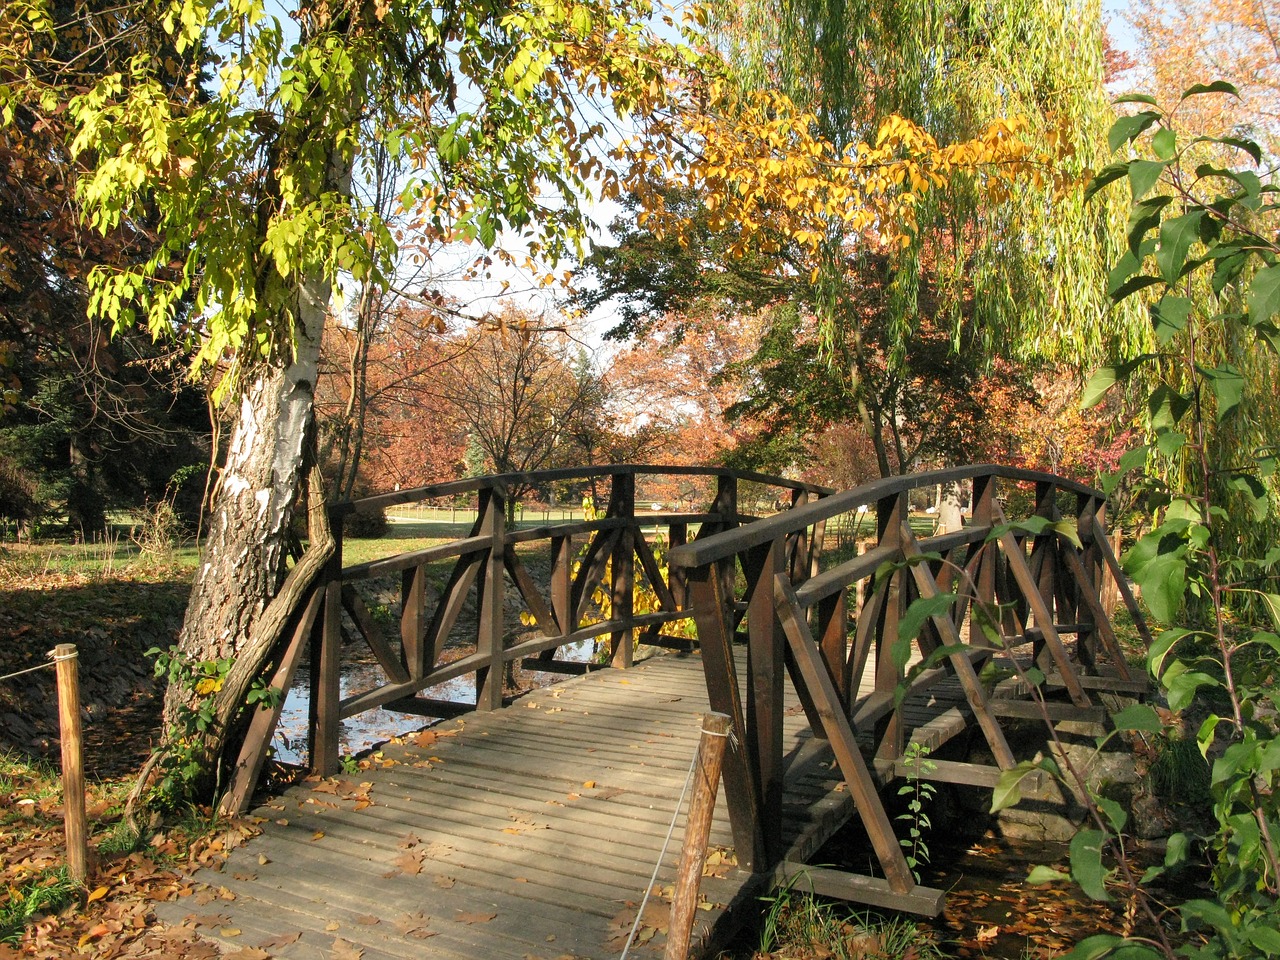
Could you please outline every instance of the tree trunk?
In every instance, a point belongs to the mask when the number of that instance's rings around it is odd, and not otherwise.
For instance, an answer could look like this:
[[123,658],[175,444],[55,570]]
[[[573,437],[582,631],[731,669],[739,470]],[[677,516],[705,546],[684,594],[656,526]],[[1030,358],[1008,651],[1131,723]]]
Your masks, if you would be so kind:
[[[327,280],[312,275],[300,285],[295,310],[295,344],[290,362],[260,368],[243,390],[214,499],[209,526],[179,642],[179,657],[192,664],[237,656],[284,579],[286,571],[288,530],[313,439],[314,387],[318,371],[321,339],[331,291]],[[187,719],[207,699],[188,684],[170,684],[166,693],[164,747],[191,735]],[[216,756],[196,785],[196,794],[206,794],[214,784]]]

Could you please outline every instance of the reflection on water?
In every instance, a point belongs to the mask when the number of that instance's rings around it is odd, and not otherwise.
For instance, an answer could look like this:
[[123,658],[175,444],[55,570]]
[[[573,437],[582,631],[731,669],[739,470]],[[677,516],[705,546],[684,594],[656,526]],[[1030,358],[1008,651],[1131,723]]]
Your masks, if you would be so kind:
[[[343,755],[354,755],[395,736],[414,731],[438,722],[432,718],[390,710],[379,707],[341,721],[340,750]],[[307,741],[310,683],[309,665],[304,659],[286,696],[273,742],[276,758],[291,763],[303,763],[307,758]],[[343,698],[372,689],[389,681],[376,660],[343,657],[340,694]],[[433,699],[471,704],[475,702],[474,675],[467,675],[423,691],[424,696]],[[594,641],[585,641],[559,649],[557,659],[588,663],[595,654]],[[563,675],[523,669],[520,674],[522,689],[545,687],[564,679]]]

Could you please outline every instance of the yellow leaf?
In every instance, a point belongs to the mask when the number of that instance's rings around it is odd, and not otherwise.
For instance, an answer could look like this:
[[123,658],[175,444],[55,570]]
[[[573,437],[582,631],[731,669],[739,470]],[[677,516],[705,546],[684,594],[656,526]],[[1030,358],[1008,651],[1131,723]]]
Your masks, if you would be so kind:
[[91,903],[105,897],[108,892],[108,887],[104,885],[96,888],[87,896],[87,902]]

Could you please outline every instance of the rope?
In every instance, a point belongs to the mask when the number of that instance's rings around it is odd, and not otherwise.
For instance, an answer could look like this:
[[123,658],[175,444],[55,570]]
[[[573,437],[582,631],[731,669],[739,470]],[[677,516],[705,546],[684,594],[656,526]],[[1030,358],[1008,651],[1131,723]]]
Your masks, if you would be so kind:
[[78,651],[74,651],[68,655],[62,656],[58,656],[52,650],[46,655],[50,658],[49,662],[40,664],[4,675],[0,675],[0,682],[30,673],[45,669],[50,669],[55,667],[57,663],[65,660],[76,659],[78,656]]
[[[627,956],[639,929],[646,906],[656,882],[677,823],[680,811],[684,803],[697,763],[699,748],[695,747],[694,753],[664,841],[648,885],[639,906],[630,932],[619,959],[626,960]],[[732,730],[725,733],[718,733],[701,729],[702,734],[726,738],[732,743],[734,735]]]

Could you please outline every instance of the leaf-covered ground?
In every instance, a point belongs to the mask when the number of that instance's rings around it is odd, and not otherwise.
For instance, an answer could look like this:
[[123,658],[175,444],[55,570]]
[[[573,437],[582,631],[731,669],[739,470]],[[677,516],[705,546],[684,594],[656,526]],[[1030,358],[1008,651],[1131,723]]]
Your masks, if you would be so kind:
[[[47,662],[47,652],[60,643],[74,643],[78,648],[91,847],[91,875],[85,889],[74,889],[61,872],[65,859],[53,670],[42,669],[0,681],[0,937],[0,960],[18,957],[51,960],[76,957],[198,960],[219,955],[215,948],[199,940],[194,927],[166,927],[155,922],[153,905],[187,890],[183,867],[218,857],[250,828],[228,823],[211,832],[198,816],[146,839],[138,849],[119,820],[125,798],[158,730],[159,700],[146,650],[170,645],[176,637],[189,588],[189,569],[130,569],[117,574],[72,572],[9,553],[0,557],[0,677]],[[244,958],[270,956],[263,950]]]

